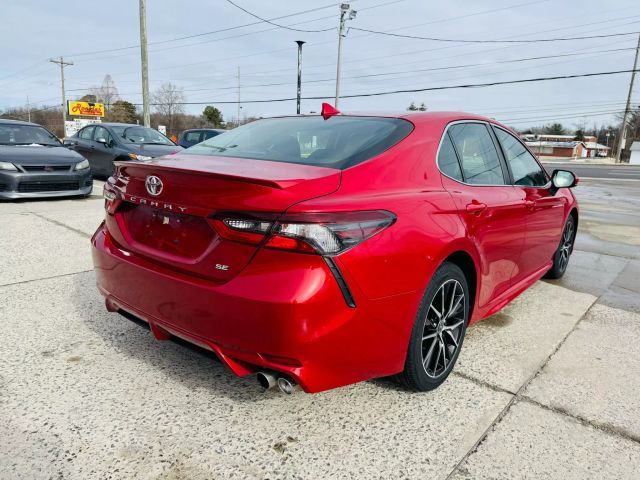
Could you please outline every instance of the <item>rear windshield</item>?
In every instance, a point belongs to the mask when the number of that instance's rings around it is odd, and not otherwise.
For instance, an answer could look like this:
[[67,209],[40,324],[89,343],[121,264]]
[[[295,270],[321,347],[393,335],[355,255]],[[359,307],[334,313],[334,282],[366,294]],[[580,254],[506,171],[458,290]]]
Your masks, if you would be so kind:
[[335,116],[325,120],[320,115],[312,117],[290,117],[259,120],[221,134],[189,148],[181,153],[245,158],[311,165],[342,169],[358,164],[383,152],[407,136],[412,131],[413,125],[405,120],[394,118]]

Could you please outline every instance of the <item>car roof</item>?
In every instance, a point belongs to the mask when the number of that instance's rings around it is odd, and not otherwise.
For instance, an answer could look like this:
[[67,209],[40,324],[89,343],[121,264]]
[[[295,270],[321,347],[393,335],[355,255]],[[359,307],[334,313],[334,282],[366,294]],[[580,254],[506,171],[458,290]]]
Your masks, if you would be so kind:
[[133,124],[116,122],[100,122],[102,123],[97,123],[93,125],[112,126],[116,126],[135,127],[144,127],[144,125]]
[[[428,111],[424,112],[420,111],[368,111],[364,112],[340,112],[337,116],[352,117],[366,117],[395,118],[404,119],[411,122],[416,126],[434,124],[446,125],[452,122],[465,120],[487,122],[497,125],[505,129],[514,132],[511,128],[494,119],[471,113],[459,111]],[[318,113],[299,115],[307,117],[320,116]],[[285,117],[294,118],[299,116],[284,115],[279,118]]]
[[[453,121],[462,120],[475,120],[495,123],[496,125],[501,123],[493,119],[472,113],[457,111],[429,111],[425,112],[403,111],[366,111],[364,112],[342,112],[337,116],[356,117],[372,117],[395,118],[400,118],[408,120],[415,124],[422,123],[430,123],[435,121],[448,123]],[[305,114],[301,116],[320,116],[319,112],[312,114]]]
[[31,122],[16,120],[0,118],[0,124],[19,125],[40,126],[42,126],[41,125]]
[[182,132],[201,131],[211,131],[220,132],[225,131],[224,129],[205,127],[196,127],[194,128],[186,129]]

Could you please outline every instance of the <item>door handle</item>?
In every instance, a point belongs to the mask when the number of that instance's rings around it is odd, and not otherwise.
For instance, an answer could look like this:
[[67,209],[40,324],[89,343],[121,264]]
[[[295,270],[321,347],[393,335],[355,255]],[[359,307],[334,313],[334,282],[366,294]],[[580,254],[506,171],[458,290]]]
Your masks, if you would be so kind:
[[467,204],[466,207],[467,212],[475,215],[479,215],[482,212],[487,208],[486,204],[475,201],[472,201],[472,203]]
[[525,207],[528,209],[534,209],[536,202],[532,200],[525,200]]
[[95,150],[96,147],[93,145],[92,145],[89,147],[93,150]]

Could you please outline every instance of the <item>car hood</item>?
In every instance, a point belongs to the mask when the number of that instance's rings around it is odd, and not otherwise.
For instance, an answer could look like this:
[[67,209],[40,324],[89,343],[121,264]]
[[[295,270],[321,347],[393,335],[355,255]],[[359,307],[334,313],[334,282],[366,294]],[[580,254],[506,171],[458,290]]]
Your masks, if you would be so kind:
[[174,145],[155,145],[147,144],[143,145],[133,144],[127,144],[126,148],[132,152],[137,154],[144,155],[152,157],[156,157],[164,155],[168,155],[183,150],[182,146]]
[[62,146],[54,147],[35,145],[22,146],[0,145],[0,161],[12,163],[18,165],[43,164],[69,164],[82,161],[83,157],[79,154]]

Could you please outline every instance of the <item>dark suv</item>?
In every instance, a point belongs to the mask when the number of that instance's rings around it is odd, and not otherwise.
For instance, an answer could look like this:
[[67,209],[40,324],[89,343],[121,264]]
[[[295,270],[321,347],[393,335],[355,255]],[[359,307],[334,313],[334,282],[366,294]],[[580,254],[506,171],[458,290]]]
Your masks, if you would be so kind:
[[226,131],[222,129],[200,128],[195,129],[188,129],[182,132],[179,137],[177,143],[184,148],[188,148],[194,145],[225,132]]
[[129,160],[148,160],[155,157],[174,153],[183,149],[155,129],[137,125],[118,123],[102,123],[87,126],[80,130],[74,135],[64,140],[65,145],[79,153],[89,161],[92,173],[104,176],[110,176],[114,170],[114,161]]

